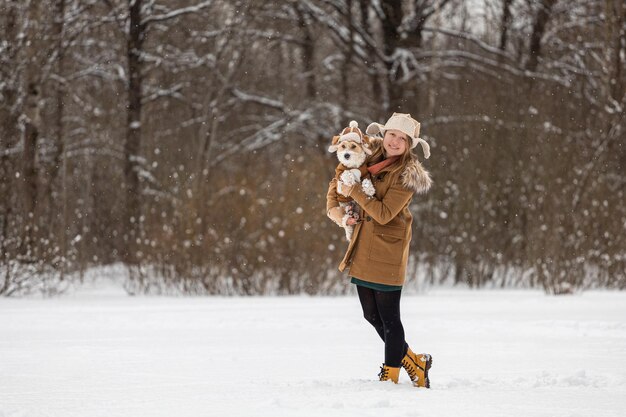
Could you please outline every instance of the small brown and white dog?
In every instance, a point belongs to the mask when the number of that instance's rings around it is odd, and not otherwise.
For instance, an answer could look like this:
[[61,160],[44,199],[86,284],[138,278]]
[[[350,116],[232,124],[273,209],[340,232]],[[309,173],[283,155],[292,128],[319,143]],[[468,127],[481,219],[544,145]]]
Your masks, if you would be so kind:
[[[344,129],[339,135],[333,137],[331,146],[328,149],[329,152],[336,152],[339,163],[335,171],[335,178],[344,184],[350,186],[360,182],[364,192],[367,196],[373,196],[375,192],[374,186],[369,178],[366,163],[367,156],[372,154],[370,147],[370,138],[361,132],[356,121],[351,121],[348,127]],[[344,210],[345,214],[342,220],[342,225],[345,230],[347,240],[350,241],[354,230],[353,226],[347,224],[348,219],[353,218],[359,220],[361,210],[357,203],[349,197],[343,196],[338,188],[337,197],[340,205]]]

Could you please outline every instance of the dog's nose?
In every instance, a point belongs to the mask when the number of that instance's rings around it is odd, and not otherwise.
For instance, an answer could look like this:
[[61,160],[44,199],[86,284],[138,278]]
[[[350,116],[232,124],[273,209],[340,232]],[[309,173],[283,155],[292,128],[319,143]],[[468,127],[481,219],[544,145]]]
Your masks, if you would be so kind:
[[344,159],[350,159],[350,154],[344,154]]

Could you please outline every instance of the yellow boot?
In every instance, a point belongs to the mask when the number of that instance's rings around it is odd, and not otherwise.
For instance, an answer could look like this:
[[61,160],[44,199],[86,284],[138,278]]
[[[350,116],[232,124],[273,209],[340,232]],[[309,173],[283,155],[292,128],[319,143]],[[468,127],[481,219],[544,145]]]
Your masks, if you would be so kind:
[[429,354],[416,354],[409,348],[405,356],[402,361],[402,366],[407,372],[415,387],[421,387],[430,388],[430,383],[428,373],[432,365],[432,356]]
[[396,384],[398,383],[400,367],[396,368],[387,366],[388,365],[383,364],[381,368],[381,372],[378,374],[380,381],[386,381],[390,380],[394,382]]

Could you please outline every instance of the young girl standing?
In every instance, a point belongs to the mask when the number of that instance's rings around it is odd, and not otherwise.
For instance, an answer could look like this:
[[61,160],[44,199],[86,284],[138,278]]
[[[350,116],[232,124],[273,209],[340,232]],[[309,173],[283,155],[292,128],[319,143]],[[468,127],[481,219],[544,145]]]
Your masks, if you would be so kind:
[[372,122],[365,132],[371,135],[382,134],[382,140],[374,141],[373,152],[367,163],[376,192],[372,197],[366,196],[359,183],[349,187],[336,179],[330,182],[327,197],[327,215],[340,226],[344,214],[337,200],[337,193],[353,198],[363,210],[359,220],[349,219],[347,223],[355,226],[347,251],[339,267],[340,271],[348,270],[352,282],[356,286],[365,319],[373,326],[385,344],[385,361],[379,374],[380,380],[398,382],[400,367],[405,369],[415,386],[428,388],[430,384],[428,372],[432,364],[431,354],[415,354],[406,343],[400,316],[400,300],[409,254],[411,235],[412,216],[408,208],[414,193],[425,193],[433,183],[430,176],[417,159],[412,149],[421,144],[425,157],[429,157],[429,145],[419,137],[420,124],[408,114],[394,113],[384,125]]

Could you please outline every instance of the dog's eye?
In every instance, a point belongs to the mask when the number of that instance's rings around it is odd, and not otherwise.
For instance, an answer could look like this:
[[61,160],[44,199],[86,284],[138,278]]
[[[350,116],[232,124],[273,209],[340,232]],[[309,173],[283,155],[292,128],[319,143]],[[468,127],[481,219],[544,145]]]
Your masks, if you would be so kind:
[[352,144],[354,145],[351,145],[351,148],[354,149],[356,148],[356,145]]

